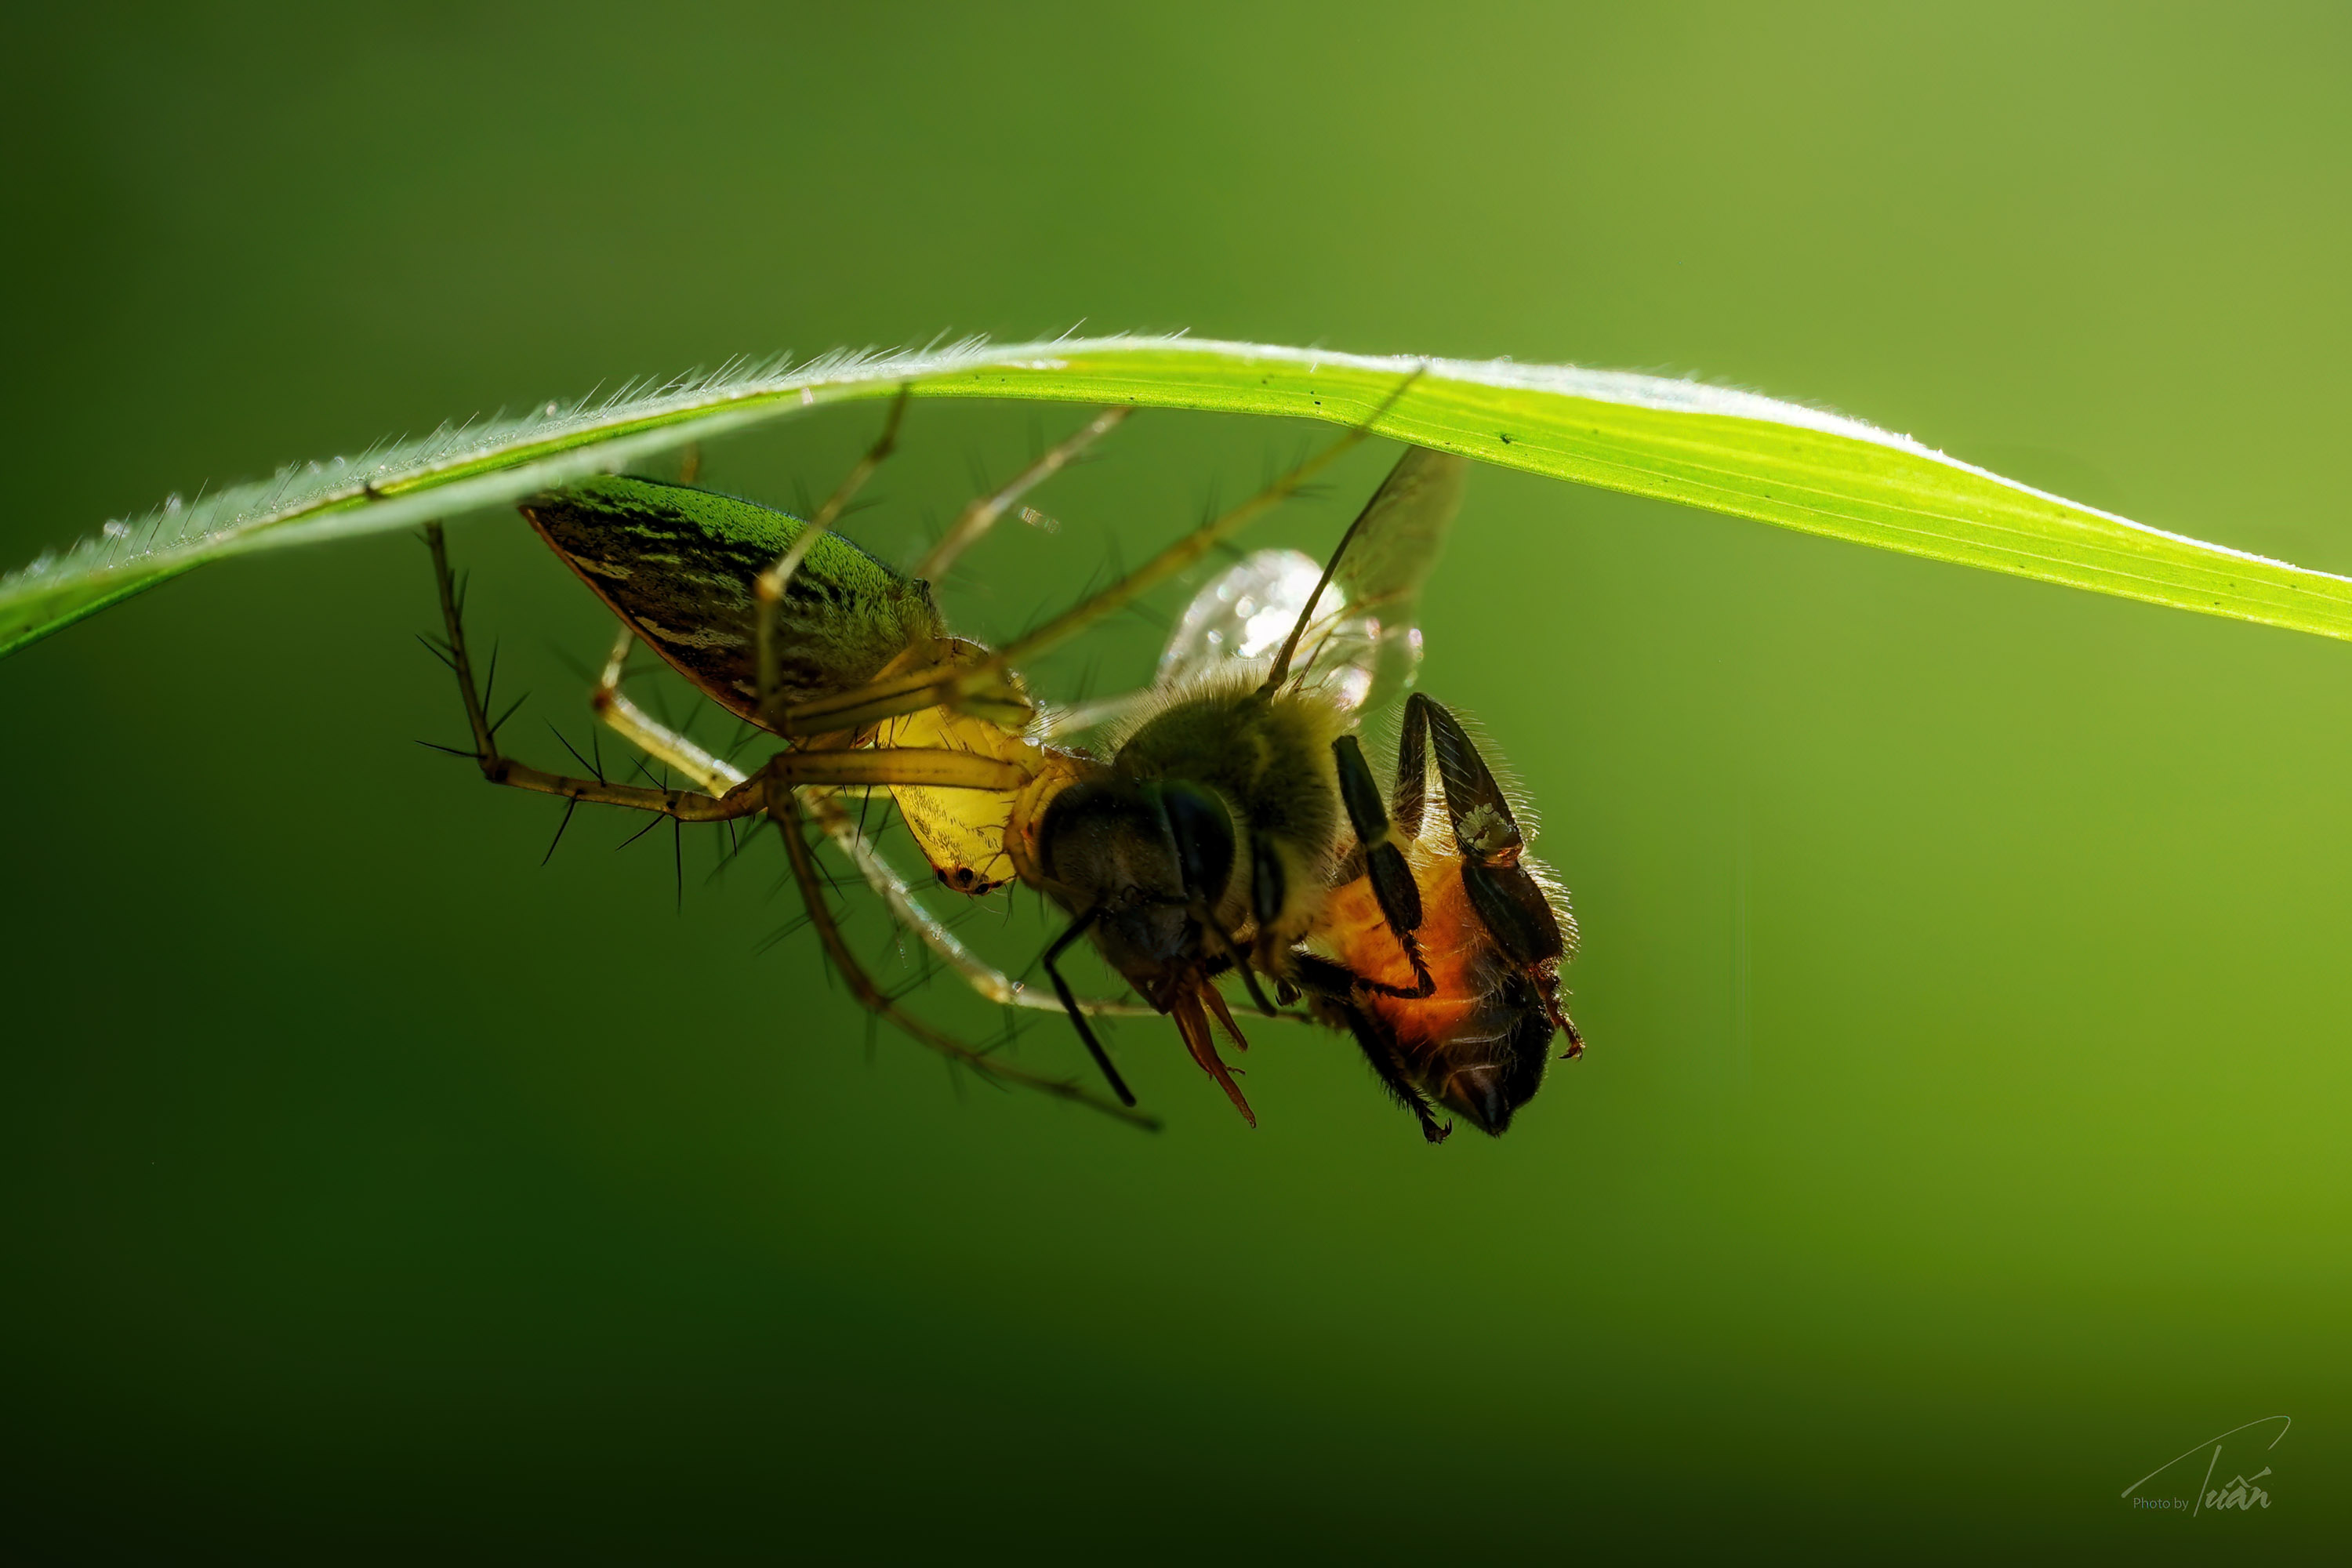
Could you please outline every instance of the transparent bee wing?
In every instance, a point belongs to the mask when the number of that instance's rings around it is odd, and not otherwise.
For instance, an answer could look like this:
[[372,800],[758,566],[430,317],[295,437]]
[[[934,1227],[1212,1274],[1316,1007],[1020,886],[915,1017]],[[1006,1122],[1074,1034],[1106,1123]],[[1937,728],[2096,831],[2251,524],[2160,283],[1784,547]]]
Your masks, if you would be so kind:
[[[1352,711],[1369,711],[1400,697],[1412,686],[1423,652],[1416,617],[1420,594],[1460,505],[1468,463],[1463,458],[1414,447],[1401,458],[1354,525],[1343,555],[1299,647],[1296,667],[1301,686],[1328,692]],[[1248,556],[1198,594],[1175,629],[1159,668],[1162,686],[1204,673],[1228,659],[1269,659],[1279,648],[1316,587],[1322,568],[1297,551],[1269,550]]]
[[[1251,553],[1204,585],[1188,605],[1165,646],[1150,688],[1052,711],[1045,734],[1049,740],[1115,724],[1150,702],[1155,693],[1241,663],[1270,663],[1304,607],[1322,572],[1319,563],[1295,549],[1268,549]],[[1370,690],[1370,675],[1343,662],[1370,650],[1362,627],[1349,626],[1344,593],[1336,584],[1324,593],[1318,622],[1301,647],[1326,651],[1325,660],[1306,672],[1310,680],[1354,675],[1365,692]]]
[[1254,552],[1209,583],[1196,595],[1173,629],[1158,666],[1157,683],[1164,687],[1204,674],[1229,661],[1270,659],[1286,637],[1321,574],[1320,564],[1297,550],[1271,549]]
[[[1325,589],[1296,657],[1294,679],[1304,689],[1324,690],[1351,712],[1370,712],[1410,690],[1422,656],[1422,637],[1415,620],[1419,595],[1461,501],[1468,460],[1417,447],[1408,449],[1358,519],[1331,584]],[[1314,593],[1322,565],[1297,550],[1268,549],[1250,554],[1201,588],[1178,621],[1157,667],[1155,689],[1189,682],[1234,664],[1272,660]],[[1143,703],[1150,693],[1138,692],[1054,714],[1048,733],[1058,736],[1113,722]]]
[[[1404,695],[1415,681],[1423,647],[1416,616],[1422,587],[1442,552],[1444,538],[1460,509],[1469,464],[1465,458],[1413,447],[1403,455],[1360,518],[1334,576],[1334,585],[1346,592],[1348,618],[1331,646],[1368,678],[1364,694],[1354,706],[1368,712]],[[1307,667],[1310,675],[1324,658],[1312,627],[1300,649],[1318,651]],[[1343,644],[1360,637],[1360,652]]]

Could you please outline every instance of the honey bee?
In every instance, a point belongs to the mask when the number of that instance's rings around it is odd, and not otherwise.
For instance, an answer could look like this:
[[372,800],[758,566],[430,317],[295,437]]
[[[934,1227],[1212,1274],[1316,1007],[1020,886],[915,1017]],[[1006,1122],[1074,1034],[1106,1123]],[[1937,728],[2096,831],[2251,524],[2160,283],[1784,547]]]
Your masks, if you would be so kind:
[[[1255,1116],[1216,1048],[1215,1032],[1247,1048],[1216,980],[1233,973],[1262,1012],[1272,1013],[1259,976],[1287,1004],[1305,994],[1316,1017],[1350,1031],[1381,1081],[1437,1142],[1452,1131],[1433,1115],[1433,1101],[1498,1136],[1542,1083],[1555,1028],[1580,1053],[1581,1040],[1559,1005],[1558,971],[1575,932],[1564,889],[1525,853],[1526,838],[1494,774],[1451,712],[1421,694],[1408,700],[1395,787],[1385,805],[1354,731],[1360,714],[1409,683],[1421,649],[1412,605],[1461,499],[1465,461],[1417,447],[1405,454],[1318,577],[1306,559],[1283,551],[1255,555],[1197,595],[1162,659],[1162,679],[1116,726],[1104,758],[1089,763],[1041,805],[1017,808],[1009,837],[1024,873],[1075,917],[1046,954],[1048,974],[1066,993],[1054,960],[1083,934],[1152,1006],[1171,1016],[1190,1052],[1254,1125]],[[1433,760],[1449,819],[1444,832],[1422,831]],[[1270,665],[1262,660],[1268,622],[1288,625]],[[1097,1044],[1084,1013],[1071,1007],[1071,1020],[1090,1047]],[[1318,620],[1318,605],[1328,592],[1339,602]]]

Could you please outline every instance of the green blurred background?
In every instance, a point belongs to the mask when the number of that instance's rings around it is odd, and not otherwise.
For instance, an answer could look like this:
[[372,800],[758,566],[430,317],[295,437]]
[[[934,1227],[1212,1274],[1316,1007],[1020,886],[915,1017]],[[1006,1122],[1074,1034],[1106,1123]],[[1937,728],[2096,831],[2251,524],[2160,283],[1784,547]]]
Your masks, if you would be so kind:
[[[1162,1135],[966,1085],[904,1040],[866,1036],[806,936],[758,951],[793,909],[771,846],[709,884],[710,841],[688,838],[682,912],[666,831],[614,855],[627,824],[583,817],[541,870],[554,814],[412,743],[458,737],[420,550],[398,537],[242,561],[165,587],[0,664],[5,769],[0,1545],[26,1561],[482,1557],[1561,1560],[1580,1550],[2317,1556],[2352,1528],[2352,1184],[2342,954],[2352,939],[2352,649],[1484,470],[1429,600],[1427,688],[1479,718],[1534,799],[1588,933],[1569,981],[1591,1044],[1501,1140],[1426,1148],[1338,1039],[1263,1026],[1248,1131],[1156,1025],[1118,1041]],[[1690,372],[1834,406],[2136,519],[2323,568],[2352,571],[2343,496],[2351,26],[2336,9],[1290,7],[551,10],[410,6],[182,16],[84,6],[5,36],[7,564],[154,500],[465,416],[752,352],[1118,328]],[[995,540],[948,597],[961,626],[1000,633],[1287,461],[1304,426],[1149,413],[1044,500],[1064,529]],[[580,737],[602,614],[509,514],[453,528],[526,709],[518,749],[560,759],[542,718]],[[1079,419],[1073,409],[919,405],[859,531],[891,552]],[[2201,1437],[2270,1415],[2292,1415],[2260,1513],[2151,1518],[2117,1494]],[[784,504],[832,484],[879,414],[865,407],[715,447],[707,481]],[[1256,538],[1324,549],[1391,454],[1371,451]],[[1159,633],[1139,617],[1039,677],[1060,689],[1143,670]],[[1040,930],[1024,904],[992,944],[1024,963]],[[1022,1059],[1075,1071],[1073,1042],[1038,1028]],[[924,1005],[963,1028],[990,1021],[941,987]]]

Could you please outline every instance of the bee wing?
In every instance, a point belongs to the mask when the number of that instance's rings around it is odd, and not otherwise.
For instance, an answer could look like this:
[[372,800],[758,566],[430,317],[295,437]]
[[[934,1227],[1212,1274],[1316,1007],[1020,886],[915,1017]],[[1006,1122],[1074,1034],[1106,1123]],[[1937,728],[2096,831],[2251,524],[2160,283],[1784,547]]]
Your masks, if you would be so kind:
[[[1363,693],[1352,706],[1370,712],[1406,693],[1416,679],[1423,643],[1416,617],[1422,587],[1442,551],[1444,538],[1460,509],[1469,464],[1463,457],[1412,447],[1400,458],[1353,528],[1332,582],[1346,594],[1348,618],[1329,634],[1327,645],[1366,678]],[[1327,656],[1315,626],[1300,647],[1316,653],[1307,665],[1309,680]]]
[[[1186,606],[1163,649],[1151,687],[1051,714],[1046,738],[1054,739],[1117,723],[1149,705],[1157,693],[1240,665],[1270,662],[1303,610],[1321,574],[1320,564],[1298,551],[1270,548],[1251,553],[1204,585]],[[1334,630],[1347,618],[1343,595],[1336,586],[1323,595],[1318,625],[1303,646],[1316,647],[1315,631],[1326,624]]]
[[[1236,661],[1270,660],[1288,635],[1320,577],[1320,567],[1313,559],[1296,550],[1272,549],[1255,552],[1202,586],[1181,615],[1162,653],[1155,682],[1162,687],[1181,683]],[[1330,610],[1323,618],[1336,621],[1345,612],[1336,595],[1326,595]]]
[[[1422,655],[1422,637],[1416,619],[1420,592],[1460,505],[1468,462],[1458,457],[1413,447],[1403,455],[1356,521],[1333,579],[1316,604],[1316,617],[1300,641],[1293,679],[1304,688],[1326,691],[1354,713],[1369,712],[1403,695],[1412,686]],[[1265,662],[1276,655],[1314,593],[1323,568],[1297,550],[1271,549],[1253,552],[1202,587],[1181,616],[1159,662],[1154,690],[1186,683],[1239,663]],[[1057,736],[1112,722],[1140,706],[1150,694],[1139,691],[1054,716],[1049,731]]]

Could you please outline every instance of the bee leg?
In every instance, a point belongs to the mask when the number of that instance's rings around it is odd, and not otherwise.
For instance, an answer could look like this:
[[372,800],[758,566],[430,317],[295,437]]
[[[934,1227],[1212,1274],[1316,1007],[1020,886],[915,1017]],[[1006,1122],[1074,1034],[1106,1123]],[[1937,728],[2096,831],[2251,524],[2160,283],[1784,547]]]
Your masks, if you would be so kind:
[[1406,745],[1419,771],[1423,732],[1430,739],[1457,846],[1462,855],[1464,885],[1477,916],[1504,955],[1537,985],[1545,1016],[1570,1038],[1570,1057],[1581,1053],[1581,1038],[1557,1000],[1556,965],[1567,952],[1558,916],[1542,889],[1521,863],[1526,842],[1504,794],[1473,742],[1446,709],[1417,692],[1406,702]]
[[899,1008],[855,959],[842,937],[803,830],[803,815],[793,791],[783,791],[771,813],[783,838],[789,860],[812,924],[815,928],[827,955],[859,1005],[925,1046],[972,1069],[987,1080],[1016,1084],[1082,1104],[1156,1131],[1157,1120],[1129,1109],[1134,1103],[1114,1074],[1111,1081],[1121,1092],[1123,1104],[1111,1104],[1066,1080],[1046,1078],[1013,1068],[978,1051]]
[[1097,439],[1113,430],[1132,413],[1133,405],[1105,408],[1078,431],[1049,449],[1001,489],[971,500],[911,573],[916,578],[933,584],[940,582],[958,557],[986,532],[1021,497],[1067,465]]
[[[912,931],[977,994],[1000,1006],[1060,1013],[1064,1004],[1005,974],[966,947],[939,917],[916,900],[913,886],[860,830],[856,819],[830,791],[808,790],[802,793],[801,803],[884,903],[898,925]],[[1156,1017],[1158,1011],[1143,1004],[1079,997],[1076,1003],[1086,1015]]]
[[913,388],[904,385],[889,408],[881,435],[803,528],[793,545],[754,582],[757,712],[764,718],[774,710],[781,654],[776,646],[777,615],[792,576],[811,549],[839,520],[851,500],[895,449],[897,436]]
[[1444,1142],[1454,1129],[1451,1121],[1439,1122],[1433,1114],[1430,1102],[1407,1077],[1398,1047],[1382,1031],[1377,1019],[1369,1016],[1356,1003],[1354,994],[1362,981],[1341,964],[1309,954],[1299,958],[1296,973],[1305,990],[1328,1000],[1345,1014],[1349,1030],[1373,1071],[1393,1100],[1415,1116],[1426,1142],[1433,1144]]
[[1433,1144],[1444,1142],[1453,1131],[1452,1121],[1437,1121],[1427,1100],[1404,1075],[1395,1047],[1381,1034],[1376,1022],[1352,1006],[1347,1010],[1351,1032],[1375,1074],[1394,1100],[1415,1116],[1426,1142]]
[[1057,964],[1058,957],[1093,925],[1098,911],[1091,910],[1077,918],[1047,949],[1041,963],[1079,1037],[1123,1105],[1133,1106],[1136,1099],[1114,1067]]
[[1439,1122],[1433,1114],[1428,1102],[1404,1076],[1394,1047],[1380,1033],[1375,1024],[1358,1010],[1349,1009],[1351,1029],[1369,1063],[1394,1099],[1415,1116],[1427,1143],[1442,1143],[1452,1134],[1452,1121]]
[[1386,924],[1400,944],[1413,971],[1416,984],[1408,989],[1366,979],[1357,981],[1363,988],[1394,997],[1421,998],[1433,994],[1436,985],[1423,954],[1417,934],[1423,917],[1419,889],[1404,853],[1404,841],[1392,826],[1370,767],[1355,735],[1342,735],[1333,742],[1342,801],[1363,854],[1366,870]]
[[1520,864],[1526,842],[1501,789],[1471,740],[1446,709],[1417,692],[1407,701],[1405,724],[1410,744],[1425,729],[1430,740],[1456,843],[1462,854],[1465,886],[1479,919],[1514,965],[1526,970],[1561,958],[1566,949],[1556,915],[1539,886]]
[[1408,840],[1419,837],[1423,824],[1427,789],[1427,708],[1434,705],[1409,698],[1405,707],[1390,812],[1400,833]]
[[1257,1011],[1266,1016],[1277,1016],[1278,1009],[1266,996],[1259,982],[1250,955],[1216,920],[1204,902],[1195,900],[1188,907],[1188,915],[1202,933],[1215,942],[1219,954],[1228,961]]

